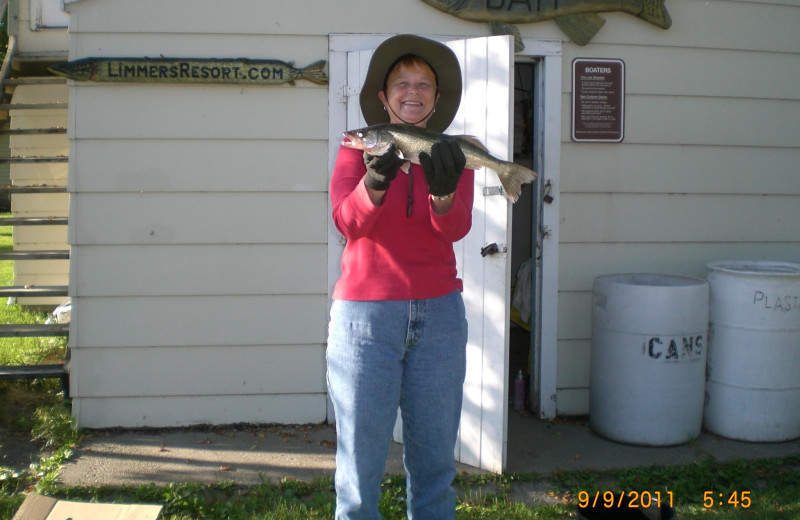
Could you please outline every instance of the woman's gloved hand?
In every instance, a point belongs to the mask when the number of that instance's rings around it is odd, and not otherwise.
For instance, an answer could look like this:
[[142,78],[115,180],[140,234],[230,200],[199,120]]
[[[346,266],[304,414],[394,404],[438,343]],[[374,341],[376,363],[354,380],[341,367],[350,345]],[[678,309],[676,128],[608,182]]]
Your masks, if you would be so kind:
[[425,152],[420,152],[419,157],[428,185],[429,193],[437,197],[444,197],[454,193],[466,164],[466,159],[460,147],[455,141],[446,139],[433,144],[430,155]]
[[363,156],[367,171],[365,177],[365,183],[368,188],[380,191],[384,191],[388,189],[391,182],[396,176],[400,167],[406,160],[399,157],[395,146],[393,143],[384,154],[377,156],[371,155],[365,152]]

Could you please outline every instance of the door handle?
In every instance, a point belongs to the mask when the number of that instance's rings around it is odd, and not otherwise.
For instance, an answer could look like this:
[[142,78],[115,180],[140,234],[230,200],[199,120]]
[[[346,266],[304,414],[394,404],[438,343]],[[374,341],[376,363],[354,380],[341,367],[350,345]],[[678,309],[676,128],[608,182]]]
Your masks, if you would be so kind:
[[491,243],[481,248],[481,256],[484,257],[495,254],[507,252],[507,245],[499,245],[496,243]]

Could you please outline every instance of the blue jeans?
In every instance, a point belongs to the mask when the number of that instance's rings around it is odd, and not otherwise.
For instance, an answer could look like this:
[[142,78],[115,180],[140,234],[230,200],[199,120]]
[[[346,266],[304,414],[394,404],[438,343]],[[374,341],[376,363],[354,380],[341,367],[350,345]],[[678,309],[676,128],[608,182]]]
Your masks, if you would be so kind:
[[407,513],[410,520],[442,520],[455,518],[455,491],[452,486],[455,470],[454,450],[459,425],[466,360],[467,325],[461,293],[457,291],[443,297],[425,300],[397,301],[333,301],[327,350],[328,386],[336,417],[337,443],[335,483],[337,495],[336,520],[379,520],[378,503],[388,450],[399,405],[403,419],[404,463],[407,475]]

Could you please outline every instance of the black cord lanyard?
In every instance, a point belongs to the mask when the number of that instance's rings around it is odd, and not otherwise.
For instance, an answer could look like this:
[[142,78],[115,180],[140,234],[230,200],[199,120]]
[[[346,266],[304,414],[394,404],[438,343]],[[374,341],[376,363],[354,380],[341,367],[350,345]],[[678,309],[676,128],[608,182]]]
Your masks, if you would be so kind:
[[410,218],[412,209],[413,199],[413,170],[409,164],[408,177],[408,193],[407,214],[407,218]]

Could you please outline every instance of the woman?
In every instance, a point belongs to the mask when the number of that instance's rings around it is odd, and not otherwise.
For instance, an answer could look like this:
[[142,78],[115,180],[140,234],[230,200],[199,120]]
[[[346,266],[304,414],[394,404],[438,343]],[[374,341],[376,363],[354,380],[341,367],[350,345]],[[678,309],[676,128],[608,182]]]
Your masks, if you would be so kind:
[[[346,147],[340,148],[330,185],[334,224],[347,240],[342,259],[342,274],[334,290],[327,351],[329,392],[334,406],[337,426],[336,520],[379,519],[378,498],[398,406],[403,416],[404,462],[407,473],[408,518],[430,520],[455,518],[454,453],[461,407],[467,333],[461,281],[457,276],[453,243],[466,235],[471,225],[474,171],[464,170],[465,158],[457,143],[444,139],[419,157],[422,166],[405,163],[393,148],[379,157]],[[398,35],[383,42],[374,52],[359,101],[367,124],[402,123],[443,131],[455,116],[461,97],[461,74],[456,56],[441,43],[411,35]]]

